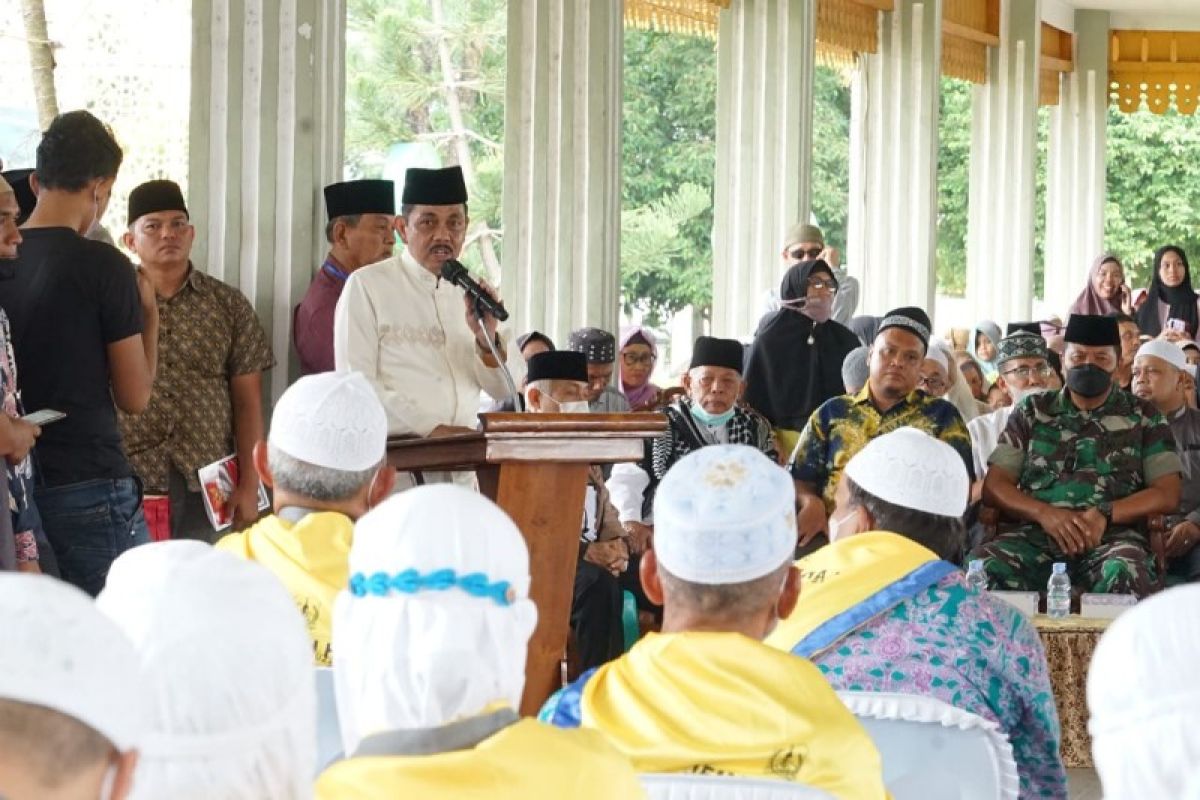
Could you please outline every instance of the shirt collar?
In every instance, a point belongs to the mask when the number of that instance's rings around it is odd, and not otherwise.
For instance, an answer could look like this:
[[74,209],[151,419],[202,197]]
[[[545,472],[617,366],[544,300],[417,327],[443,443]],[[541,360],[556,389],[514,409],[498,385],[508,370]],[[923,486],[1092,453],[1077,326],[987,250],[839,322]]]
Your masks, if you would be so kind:
[[[852,397],[854,405],[861,405],[865,403],[873,403],[870,391],[869,380],[858,393]],[[910,405],[915,403],[919,403],[923,396],[919,389],[915,389],[893,407],[893,409],[903,405]]]
[[417,278],[423,282],[436,285],[441,280],[440,277],[434,275],[417,261],[411,254],[409,250],[405,247],[400,256],[400,263],[410,272],[416,274]]

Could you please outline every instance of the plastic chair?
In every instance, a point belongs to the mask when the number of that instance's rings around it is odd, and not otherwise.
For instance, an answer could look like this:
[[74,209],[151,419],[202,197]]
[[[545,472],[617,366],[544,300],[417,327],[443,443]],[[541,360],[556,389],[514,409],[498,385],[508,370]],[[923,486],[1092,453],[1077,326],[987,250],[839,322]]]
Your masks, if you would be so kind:
[[784,781],[719,775],[679,774],[641,774],[639,778],[649,800],[835,800],[833,795],[814,787]]
[[630,590],[623,590],[622,623],[624,651],[628,652],[640,637],[640,631],[636,598]]
[[882,758],[885,783],[894,800],[1018,800],[1019,776],[1009,740],[996,723],[933,698],[907,694],[841,691],[838,695],[859,720],[875,743]]
[[342,756],[343,750],[339,719],[337,709],[332,668],[315,667],[315,681],[317,701],[317,773]]

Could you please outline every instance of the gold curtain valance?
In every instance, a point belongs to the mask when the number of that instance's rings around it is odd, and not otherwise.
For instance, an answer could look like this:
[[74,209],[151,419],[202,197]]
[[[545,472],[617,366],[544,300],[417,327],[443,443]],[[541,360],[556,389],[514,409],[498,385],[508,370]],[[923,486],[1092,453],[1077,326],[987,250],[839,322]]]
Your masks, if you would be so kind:
[[987,65],[988,47],[999,45],[999,0],[945,0],[943,5],[942,40],[942,74],[982,85],[987,79]]
[[1138,110],[1143,99],[1151,113],[1162,114],[1173,104],[1179,112],[1188,115],[1195,113],[1200,95],[1200,33],[1192,32],[1115,30],[1111,33],[1109,60],[1110,97],[1122,112],[1132,113]]
[[[717,24],[719,12],[730,5],[731,0],[625,0],[624,20],[627,26],[664,32],[703,36],[715,40],[717,35]],[[607,3],[613,0],[602,0]]]
[[1074,35],[1044,22],[1041,25],[1041,42],[1039,88],[1039,105],[1044,106],[1059,105],[1061,91],[1061,75],[1074,70]]

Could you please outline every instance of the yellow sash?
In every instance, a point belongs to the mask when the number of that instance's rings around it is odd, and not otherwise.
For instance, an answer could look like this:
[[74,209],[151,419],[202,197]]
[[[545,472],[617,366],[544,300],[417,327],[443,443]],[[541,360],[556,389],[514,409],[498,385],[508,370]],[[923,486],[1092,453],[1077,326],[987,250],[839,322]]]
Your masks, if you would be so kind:
[[765,641],[772,647],[809,657],[827,648],[863,624],[914,596],[957,569],[953,564],[941,560],[932,552],[904,536],[884,531],[860,533],[832,543],[796,563],[801,572],[800,598],[794,611]]
[[348,584],[348,555],[353,533],[353,521],[339,512],[313,512],[293,524],[271,514],[244,532],[227,535],[216,544],[218,548],[261,564],[276,574],[288,590],[304,616],[313,642],[314,662],[317,666],[332,666],[331,633],[333,603],[337,593]]
[[845,800],[882,800],[885,796],[880,757],[868,735],[810,661],[766,647],[762,643],[735,633],[690,632],[647,636],[623,657],[601,667],[582,686],[579,702],[582,726],[597,728],[643,772],[689,772],[767,777],[810,784]]
[[353,758],[335,763],[324,771],[316,783],[316,800],[374,800],[378,798],[453,798],[457,800],[495,800],[499,798],[521,798],[529,800],[640,798],[644,796],[631,765],[596,731],[555,729],[527,718],[502,730],[470,749],[425,756],[382,756]]

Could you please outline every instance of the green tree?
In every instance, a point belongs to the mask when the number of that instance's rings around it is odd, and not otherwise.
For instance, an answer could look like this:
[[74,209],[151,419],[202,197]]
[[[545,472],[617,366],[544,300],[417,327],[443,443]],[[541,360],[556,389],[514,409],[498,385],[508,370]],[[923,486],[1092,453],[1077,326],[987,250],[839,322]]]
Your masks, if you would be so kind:
[[813,159],[811,191],[812,212],[828,243],[844,251],[846,244],[849,198],[849,133],[851,96],[848,73],[819,65],[814,75],[813,124]]
[[971,84],[957,79],[942,77],[940,100],[937,205],[936,283],[939,294],[962,296],[966,289],[967,237],[969,190],[969,166],[971,131],[970,116],[972,96]]

